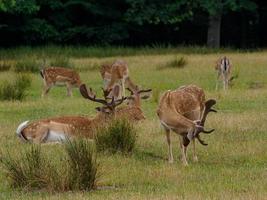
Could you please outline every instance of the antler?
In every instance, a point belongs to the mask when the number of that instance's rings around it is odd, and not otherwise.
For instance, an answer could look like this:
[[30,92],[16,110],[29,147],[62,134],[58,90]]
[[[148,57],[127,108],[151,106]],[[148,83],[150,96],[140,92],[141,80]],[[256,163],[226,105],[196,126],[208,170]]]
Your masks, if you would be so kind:
[[205,102],[205,106],[203,114],[201,120],[196,122],[197,126],[196,124],[196,130],[194,135],[202,145],[209,145],[202,140],[201,139],[199,133],[201,133],[209,134],[216,130],[214,129],[208,130],[208,131],[204,129],[204,125],[206,120],[206,118],[209,112],[218,112],[214,109],[212,109],[212,106],[216,104],[216,100],[212,99],[210,99]]
[[106,100],[100,99],[96,99],[96,95],[94,94],[93,93],[91,88],[90,87],[90,91],[88,91],[85,84],[82,84],[79,89],[80,89],[80,92],[83,97],[92,101],[104,104],[105,105],[109,104],[108,103]]
[[217,112],[216,110],[211,108],[212,106],[216,104],[216,100],[212,99],[210,99],[205,102],[205,106],[204,110],[200,123],[201,126],[204,126],[206,119],[208,113],[211,112]]
[[124,97],[115,101],[113,96],[111,102],[107,102],[106,100],[102,99],[97,99],[95,93],[94,94],[92,90],[90,87],[89,92],[87,89],[85,84],[82,84],[79,89],[80,89],[80,92],[83,97],[92,101],[97,102],[103,104],[109,108],[113,110],[116,106],[120,105],[126,98],[127,97]]

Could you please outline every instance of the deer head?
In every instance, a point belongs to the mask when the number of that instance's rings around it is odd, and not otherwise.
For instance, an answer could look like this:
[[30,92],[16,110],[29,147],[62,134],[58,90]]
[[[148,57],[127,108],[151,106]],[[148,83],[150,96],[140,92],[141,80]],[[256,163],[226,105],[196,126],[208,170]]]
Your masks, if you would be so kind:
[[138,86],[136,86],[134,90],[133,90],[129,88],[126,89],[129,91],[130,91],[131,95],[127,97],[127,102],[128,100],[127,104],[130,105],[141,106],[141,99],[148,99],[150,96],[152,89],[141,90],[140,91]]
[[204,125],[206,120],[206,118],[209,112],[218,112],[214,109],[212,109],[212,106],[216,104],[216,102],[214,99],[210,99],[205,102],[205,108],[202,115],[201,120],[197,120],[193,122],[196,123],[196,128],[190,132],[188,133],[187,138],[184,138],[184,142],[185,144],[189,144],[190,140],[194,139],[192,138],[197,138],[197,139],[200,143],[201,144],[207,146],[205,145],[209,145],[203,141],[200,137],[200,133],[203,133],[208,134],[212,133],[215,129],[208,130],[208,131],[204,129]]
[[85,84],[82,84],[80,87],[80,92],[83,97],[89,100],[100,103],[104,106],[100,107],[96,107],[96,110],[105,113],[109,113],[113,114],[115,110],[116,107],[122,103],[124,103],[122,102],[128,98],[124,97],[123,97],[120,99],[115,100],[115,99],[113,96],[112,99],[109,103],[106,99],[102,99],[96,98],[96,94],[93,92],[91,88],[87,89]]

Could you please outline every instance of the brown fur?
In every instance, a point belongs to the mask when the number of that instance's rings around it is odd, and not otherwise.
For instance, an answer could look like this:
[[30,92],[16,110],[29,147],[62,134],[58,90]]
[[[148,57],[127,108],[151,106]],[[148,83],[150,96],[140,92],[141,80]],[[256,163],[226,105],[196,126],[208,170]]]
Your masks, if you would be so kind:
[[44,87],[42,96],[46,95],[49,92],[50,88],[60,83],[66,86],[68,90],[68,96],[70,96],[72,95],[71,88],[74,87],[79,87],[81,84],[81,82],[79,74],[73,70],[60,67],[48,67],[41,70],[41,74],[43,78],[44,82]]
[[[145,119],[145,117],[142,111],[140,104],[135,104],[135,100],[132,101],[130,105],[121,106],[115,109],[116,105],[120,105],[117,103],[112,106],[109,103],[104,103],[107,101],[100,99],[96,99],[94,92],[90,89],[88,91],[84,84],[83,87],[80,87],[80,91],[83,97],[90,100],[100,103],[102,102],[105,106],[99,108],[99,112],[94,118],[90,118],[81,116],[66,116],[43,119],[33,122],[29,124],[20,132],[24,139],[29,138],[31,139],[27,139],[35,143],[39,143],[46,142],[47,132],[48,134],[49,130],[56,131],[60,133],[64,133],[67,137],[80,136],[87,137],[93,139],[97,129],[102,126],[109,122],[113,118],[125,118],[131,121],[137,121]],[[138,98],[141,98],[138,92]],[[110,105],[110,107],[106,106]]]
[[129,76],[129,72],[127,63],[125,61],[121,60],[117,60],[112,64],[103,64],[100,69],[100,74],[104,81],[104,88],[106,96],[110,93],[116,84],[116,83],[120,82],[121,87],[122,86],[121,91],[122,89],[122,95],[125,96],[125,86],[133,90],[137,87],[132,81]]
[[[168,91],[164,93],[160,100],[157,111],[157,114],[166,132],[167,139],[169,150],[169,162],[173,162],[172,150],[171,149],[170,131],[174,131],[178,135],[182,136],[181,143],[180,145],[182,150],[182,160],[185,165],[187,165],[186,154],[186,148],[190,141],[187,136],[197,131],[197,124],[196,120],[200,120],[202,116],[205,106],[205,96],[204,91],[200,88],[194,85],[189,85],[187,86],[183,86],[173,91]],[[195,142],[193,137],[194,159],[197,160],[195,153]]]

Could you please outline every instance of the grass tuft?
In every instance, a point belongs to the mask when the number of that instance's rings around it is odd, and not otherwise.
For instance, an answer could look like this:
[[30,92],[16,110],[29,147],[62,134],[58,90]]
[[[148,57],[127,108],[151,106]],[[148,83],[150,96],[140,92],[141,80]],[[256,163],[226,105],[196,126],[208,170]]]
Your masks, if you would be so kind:
[[98,165],[96,161],[96,155],[93,146],[92,142],[90,142],[85,140],[77,139],[79,140],[68,141],[65,145],[65,149],[66,151],[68,156],[67,161],[69,168],[69,174],[68,178],[69,184],[69,188],[72,190],[86,190],[88,191],[92,189],[96,186],[97,173],[97,169]]
[[31,83],[31,78],[29,75],[25,74],[18,74],[17,76],[16,74],[15,80],[9,81],[6,80],[2,82],[2,83],[0,86],[0,100],[23,100],[27,95],[26,90],[30,87]]
[[15,159],[9,154],[1,159],[1,163],[2,163],[6,170],[6,174],[11,185],[13,187],[23,188],[31,190],[35,189],[41,189],[45,187],[49,182],[47,178],[46,173],[48,167],[48,163],[41,153],[41,150],[39,146],[33,145],[32,145],[30,149],[30,151],[26,151],[24,156],[23,157],[19,159]]
[[65,150],[67,154],[67,158],[58,160],[54,165],[51,165],[51,161],[41,152],[41,147],[36,145],[31,145],[30,151],[25,151],[20,158],[14,159],[9,153],[0,159],[0,163],[4,166],[5,173],[11,186],[17,188],[25,189],[30,191],[39,190],[54,191],[83,190],[88,191],[95,188],[96,184],[97,171],[98,165],[96,161],[96,155],[92,143],[85,140],[75,140],[73,141],[68,141],[65,145]]
[[0,65],[0,72],[7,71],[9,71],[11,67],[11,64],[5,61],[3,62],[1,62]]
[[108,151],[112,153],[120,152],[123,153],[128,154],[126,153],[131,153],[135,145],[137,138],[137,134],[135,129],[133,125],[128,120],[124,119],[114,119],[108,126],[100,128],[97,132],[96,141],[96,145],[98,150],[101,151]]
[[173,68],[184,68],[187,64],[187,60],[183,57],[175,57],[175,58],[162,65],[159,65],[158,67],[159,71],[160,69]]

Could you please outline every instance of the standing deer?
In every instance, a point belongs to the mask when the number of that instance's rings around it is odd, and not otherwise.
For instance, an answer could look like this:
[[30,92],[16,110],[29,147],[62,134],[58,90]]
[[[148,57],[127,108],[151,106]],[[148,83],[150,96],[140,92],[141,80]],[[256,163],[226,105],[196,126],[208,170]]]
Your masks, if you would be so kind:
[[131,80],[129,76],[129,72],[127,63],[126,62],[121,60],[117,60],[112,64],[103,64],[100,69],[100,72],[102,77],[104,81],[104,92],[105,96],[107,96],[112,97],[112,93],[111,95],[110,93],[115,85],[121,85],[120,95],[118,96],[125,96],[125,84],[128,88],[133,89],[137,86],[131,81]]
[[217,112],[211,108],[217,102],[212,99],[205,101],[205,96],[204,91],[200,88],[194,85],[189,85],[187,86],[183,86],[173,91],[168,91],[164,93],[160,100],[157,111],[157,114],[164,129],[166,133],[169,154],[168,159],[171,164],[173,162],[173,158],[171,142],[170,133],[172,131],[181,136],[180,139],[180,146],[182,153],[182,162],[184,165],[188,165],[186,155],[187,147],[192,140],[193,142],[193,157],[194,161],[198,161],[195,149],[195,138],[203,145],[207,145],[200,137],[200,132],[206,133],[210,133],[214,131],[214,129],[208,131],[204,130],[204,126],[207,115],[210,112]]
[[73,70],[60,67],[46,67],[42,69],[41,68],[40,73],[44,84],[43,88],[42,97],[44,97],[49,91],[53,86],[66,86],[67,88],[67,94],[68,96],[72,96],[72,88],[74,87],[78,87],[80,86],[82,82],[81,82],[79,74]]
[[218,85],[221,80],[223,82],[223,86],[224,90],[228,89],[231,77],[231,70],[232,66],[228,58],[224,56],[224,57],[219,59],[214,69],[218,71],[217,76],[216,86],[216,90],[218,89]]
[[94,118],[90,118],[81,116],[64,116],[38,120],[31,123],[28,121],[21,123],[18,127],[16,132],[18,136],[22,141],[29,142],[37,143],[56,142],[64,142],[68,138],[79,136],[87,137],[93,139],[97,129],[110,121],[115,117],[121,117],[136,121],[140,120],[144,118],[142,110],[132,107],[126,106],[119,109],[114,109],[128,98],[126,97],[116,100],[113,98],[110,103],[103,99],[98,99],[90,87],[89,91],[83,83],[80,87],[80,92],[85,99],[99,103],[103,105],[102,107],[97,107],[98,114]]

